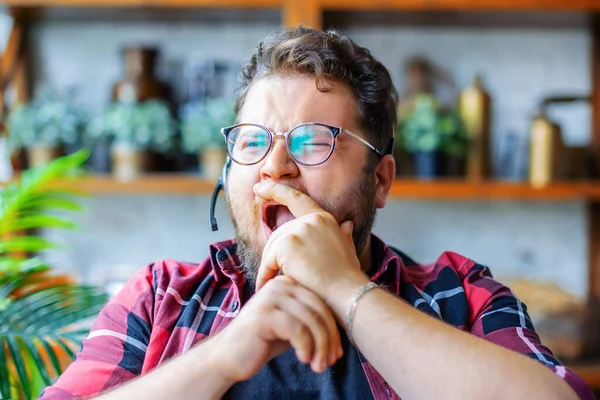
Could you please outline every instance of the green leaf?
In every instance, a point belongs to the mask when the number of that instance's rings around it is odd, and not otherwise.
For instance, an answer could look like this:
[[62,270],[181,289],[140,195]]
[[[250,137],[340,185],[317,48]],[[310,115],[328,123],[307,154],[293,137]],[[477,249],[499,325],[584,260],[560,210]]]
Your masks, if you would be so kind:
[[[64,350],[71,359],[74,354],[74,348],[80,345],[80,341],[88,330],[80,328],[72,324],[93,316],[100,310],[107,300],[107,296],[96,288],[77,285],[62,285],[54,287],[43,289],[14,300],[6,310],[0,312],[0,342],[10,343],[9,348],[15,363],[20,365],[23,370],[27,357],[31,357],[28,364],[36,367],[36,374],[31,374],[31,382],[23,384],[23,371],[17,373],[15,380],[19,381],[21,386],[30,384],[30,390],[36,379],[48,382],[53,371],[57,374],[61,373],[58,357],[50,344],[55,344]],[[48,355],[50,362],[44,363],[41,350],[36,348],[35,343],[40,343]],[[7,364],[6,355],[0,354],[0,366]],[[14,356],[17,346],[21,352]]]
[[26,259],[21,259],[14,257],[0,255],[0,285],[4,281],[1,279],[13,276],[18,272],[23,274],[29,271],[38,272],[49,269],[46,265],[45,261],[38,257],[34,257]]
[[[68,357],[72,359],[74,357],[75,353],[73,349],[69,346],[74,344],[72,340],[66,339],[61,336],[54,335],[50,335],[50,337],[54,339],[54,340],[66,353]],[[66,344],[69,343],[69,345]]]
[[58,358],[53,348],[44,337],[38,337],[37,339],[42,345],[45,349],[48,356],[54,369],[54,374],[58,375],[61,373],[61,369],[60,364],[58,360]]
[[47,370],[47,366],[42,359],[39,351],[32,340],[28,336],[23,336],[20,338],[23,346],[22,348],[27,351],[35,365],[35,369],[36,368],[45,385],[48,386],[52,384],[52,383]]
[[13,301],[4,314],[0,316],[0,326],[4,325],[9,321],[15,321],[16,326],[23,326],[23,329],[31,329],[35,328],[37,323],[45,323],[45,316],[40,320],[34,319],[30,323],[30,319],[37,314],[42,314],[47,317],[48,308],[57,307],[65,303],[65,299],[70,296],[69,303],[77,301],[76,295],[79,289],[67,291],[70,285],[58,285],[52,287],[34,292]]
[[85,301],[84,296],[74,297],[72,302],[82,302],[82,304],[73,305],[64,303],[63,299],[60,298],[61,294],[58,294],[52,297],[48,297],[32,305],[38,308],[29,307],[22,312],[29,312],[28,316],[18,321],[15,327],[21,329],[25,332],[39,331],[37,333],[44,333],[48,331],[61,329],[66,327],[75,322],[96,314],[99,309],[92,307]]
[[6,339],[0,335],[0,393],[3,399],[10,399],[11,397],[10,383],[8,365],[8,361],[7,354],[5,350],[7,346],[5,345]]
[[[47,228],[71,229],[76,227],[74,223],[53,213],[63,211],[71,212],[83,209],[77,199],[83,194],[76,187],[75,179],[84,173],[83,163],[90,153],[82,151],[56,160],[45,166],[24,171],[19,180],[0,189],[0,234],[5,240],[0,241],[0,394],[3,399],[11,398],[16,393],[25,395],[28,399],[42,384],[49,384],[51,377],[62,373],[56,346],[63,349],[69,357],[73,357],[74,351],[87,331],[78,323],[96,315],[107,301],[107,296],[97,288],[56,282],[52,287],[42,288],[44,275],[33,275],[50,269],[41,258],[35,257],[22,260],[12,256],[13,252],[36,252],[56,246],[53,242],[35,234],[5,236],[17,232]],[[8,369],[9,359],[16,366],[14,371]],[[17,299],[13,295],[18,289],[21,295]],[[49,362],[44,362],[44,352],[48,355]],[[11,394],[11,383],[15,385]]]
[[35,216],[23,217],[9,223],[7,228],[12,232],[30,229],[61,228],[66,229],[73,229],[77,226],[74,222],[65,220],[58,217],[47,215],[37,215]]
[[20,347],[16,339],[12,336],[6,336],[6,342],[10,351],[11,357],[13,361],[16,368],[19,382],[19,386],[28,400],[32,397],[31,385],[27,372],[25,368],[25,363],[22,356]]
[[25,252],[37,252],[55,247],[57,247],[53,243],[41,237],[37,236],[16,236],[2,242],[0,242],[0,254],[4,253],[24,251]]
[[37,198],[33,196],[30,200],[23,201],[22,208],[27,208],[41,210],[52,210],[79,211],[83,209],[82,205],[75,201],[66,197],[54,196],[41,196]]

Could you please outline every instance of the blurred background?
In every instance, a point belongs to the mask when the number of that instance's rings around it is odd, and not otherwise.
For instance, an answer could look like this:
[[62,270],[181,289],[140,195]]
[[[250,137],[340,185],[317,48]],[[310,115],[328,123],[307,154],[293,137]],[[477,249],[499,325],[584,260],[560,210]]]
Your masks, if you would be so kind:
[[[49,230],[43,234],[65,246],[42,254],[49,264],[85,283],[97,285],[113,294],[138,269],[155,260],[167,258],[196,262],[206,257],[208,244],[234,235],[223,197],[216,208],[220,230],[212,233],[208,219],[209,197],[226,155],[218,128],[232,123],[234,94],[240,67],[263,36],[280,27],[298,25],[339,29],[367,48],[390,70],[400,96],[395,154],[399,171],[388,205],[378,213],[375,233],[421,262],[432,262],[445,250],[453,250],[490,267],[496,278],[510,284],[527,305],[547,343],[563,358],[577,362],[598,356],[596,300],[600,293],[600,185],[596,183],[600,137],[600,39],[597,1],[481,0],[340,1],[336,0],[285,1],[271,0],[223,1],[165,1],[37,0],[1,2],[0,31],[2,99],[14,174],[85,146],[93,150],[87,164],[91,174],[76,185],[92,194],[82,202],[86,209],[76,217],[78,229],[66,232]],[[588,381],[599,385],[600,376],[592,366],[580,369]],[[0,176],[11,177],[11,167],[0,167]]]

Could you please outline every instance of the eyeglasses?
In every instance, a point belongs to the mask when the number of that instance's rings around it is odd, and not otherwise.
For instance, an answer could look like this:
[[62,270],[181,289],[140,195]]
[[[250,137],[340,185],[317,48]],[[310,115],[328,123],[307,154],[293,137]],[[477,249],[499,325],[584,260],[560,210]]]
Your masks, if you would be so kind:
[[263,160],[269,152],[276,136],[283,136],[286,142],[286,147],[293,160],[300,164],[308,166],[314,166],[322,164],[327,161],[333,152],[337,138],[340,133],[345,133],[357,139],[381,156],[389,154],[393,151],[393,137],[383,153],[371,144],[356,134],[344,128],[331,126],[322,123],[310,122],[298,125],[286,132],[274,132],[261,125],[249,123],[244,123],[222,128],[221,132],[225,138],[228,155],[235,162],[242,165],[253,165]]

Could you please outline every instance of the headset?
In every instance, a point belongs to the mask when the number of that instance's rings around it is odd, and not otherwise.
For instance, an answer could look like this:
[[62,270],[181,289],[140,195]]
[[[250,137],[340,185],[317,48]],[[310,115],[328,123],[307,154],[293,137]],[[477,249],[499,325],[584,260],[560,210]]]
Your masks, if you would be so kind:
[[213,232],[218,230],[218,226],[215,214],[216,203],[218,199],[218,196],[221,190],[225,191],[227,182],[227,175],[231,166],[232,160],[228,155],[226,161],[224,165],[220,176],[217,181],[214,189],[212,195],[210,204],[209,215],[209,223],[211,228]]

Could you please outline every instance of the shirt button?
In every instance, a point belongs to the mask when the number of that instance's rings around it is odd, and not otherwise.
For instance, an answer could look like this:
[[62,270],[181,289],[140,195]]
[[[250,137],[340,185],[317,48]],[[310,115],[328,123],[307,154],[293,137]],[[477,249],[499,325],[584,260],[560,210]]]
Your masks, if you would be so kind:
[[392,394],[387,383],[388,382],[384,382],[385,391],[388,397],[392,397]]
[[233,301],[232,305],[231,306],[231,311],[236,311],[238,307],[239,303],[238,301]]

